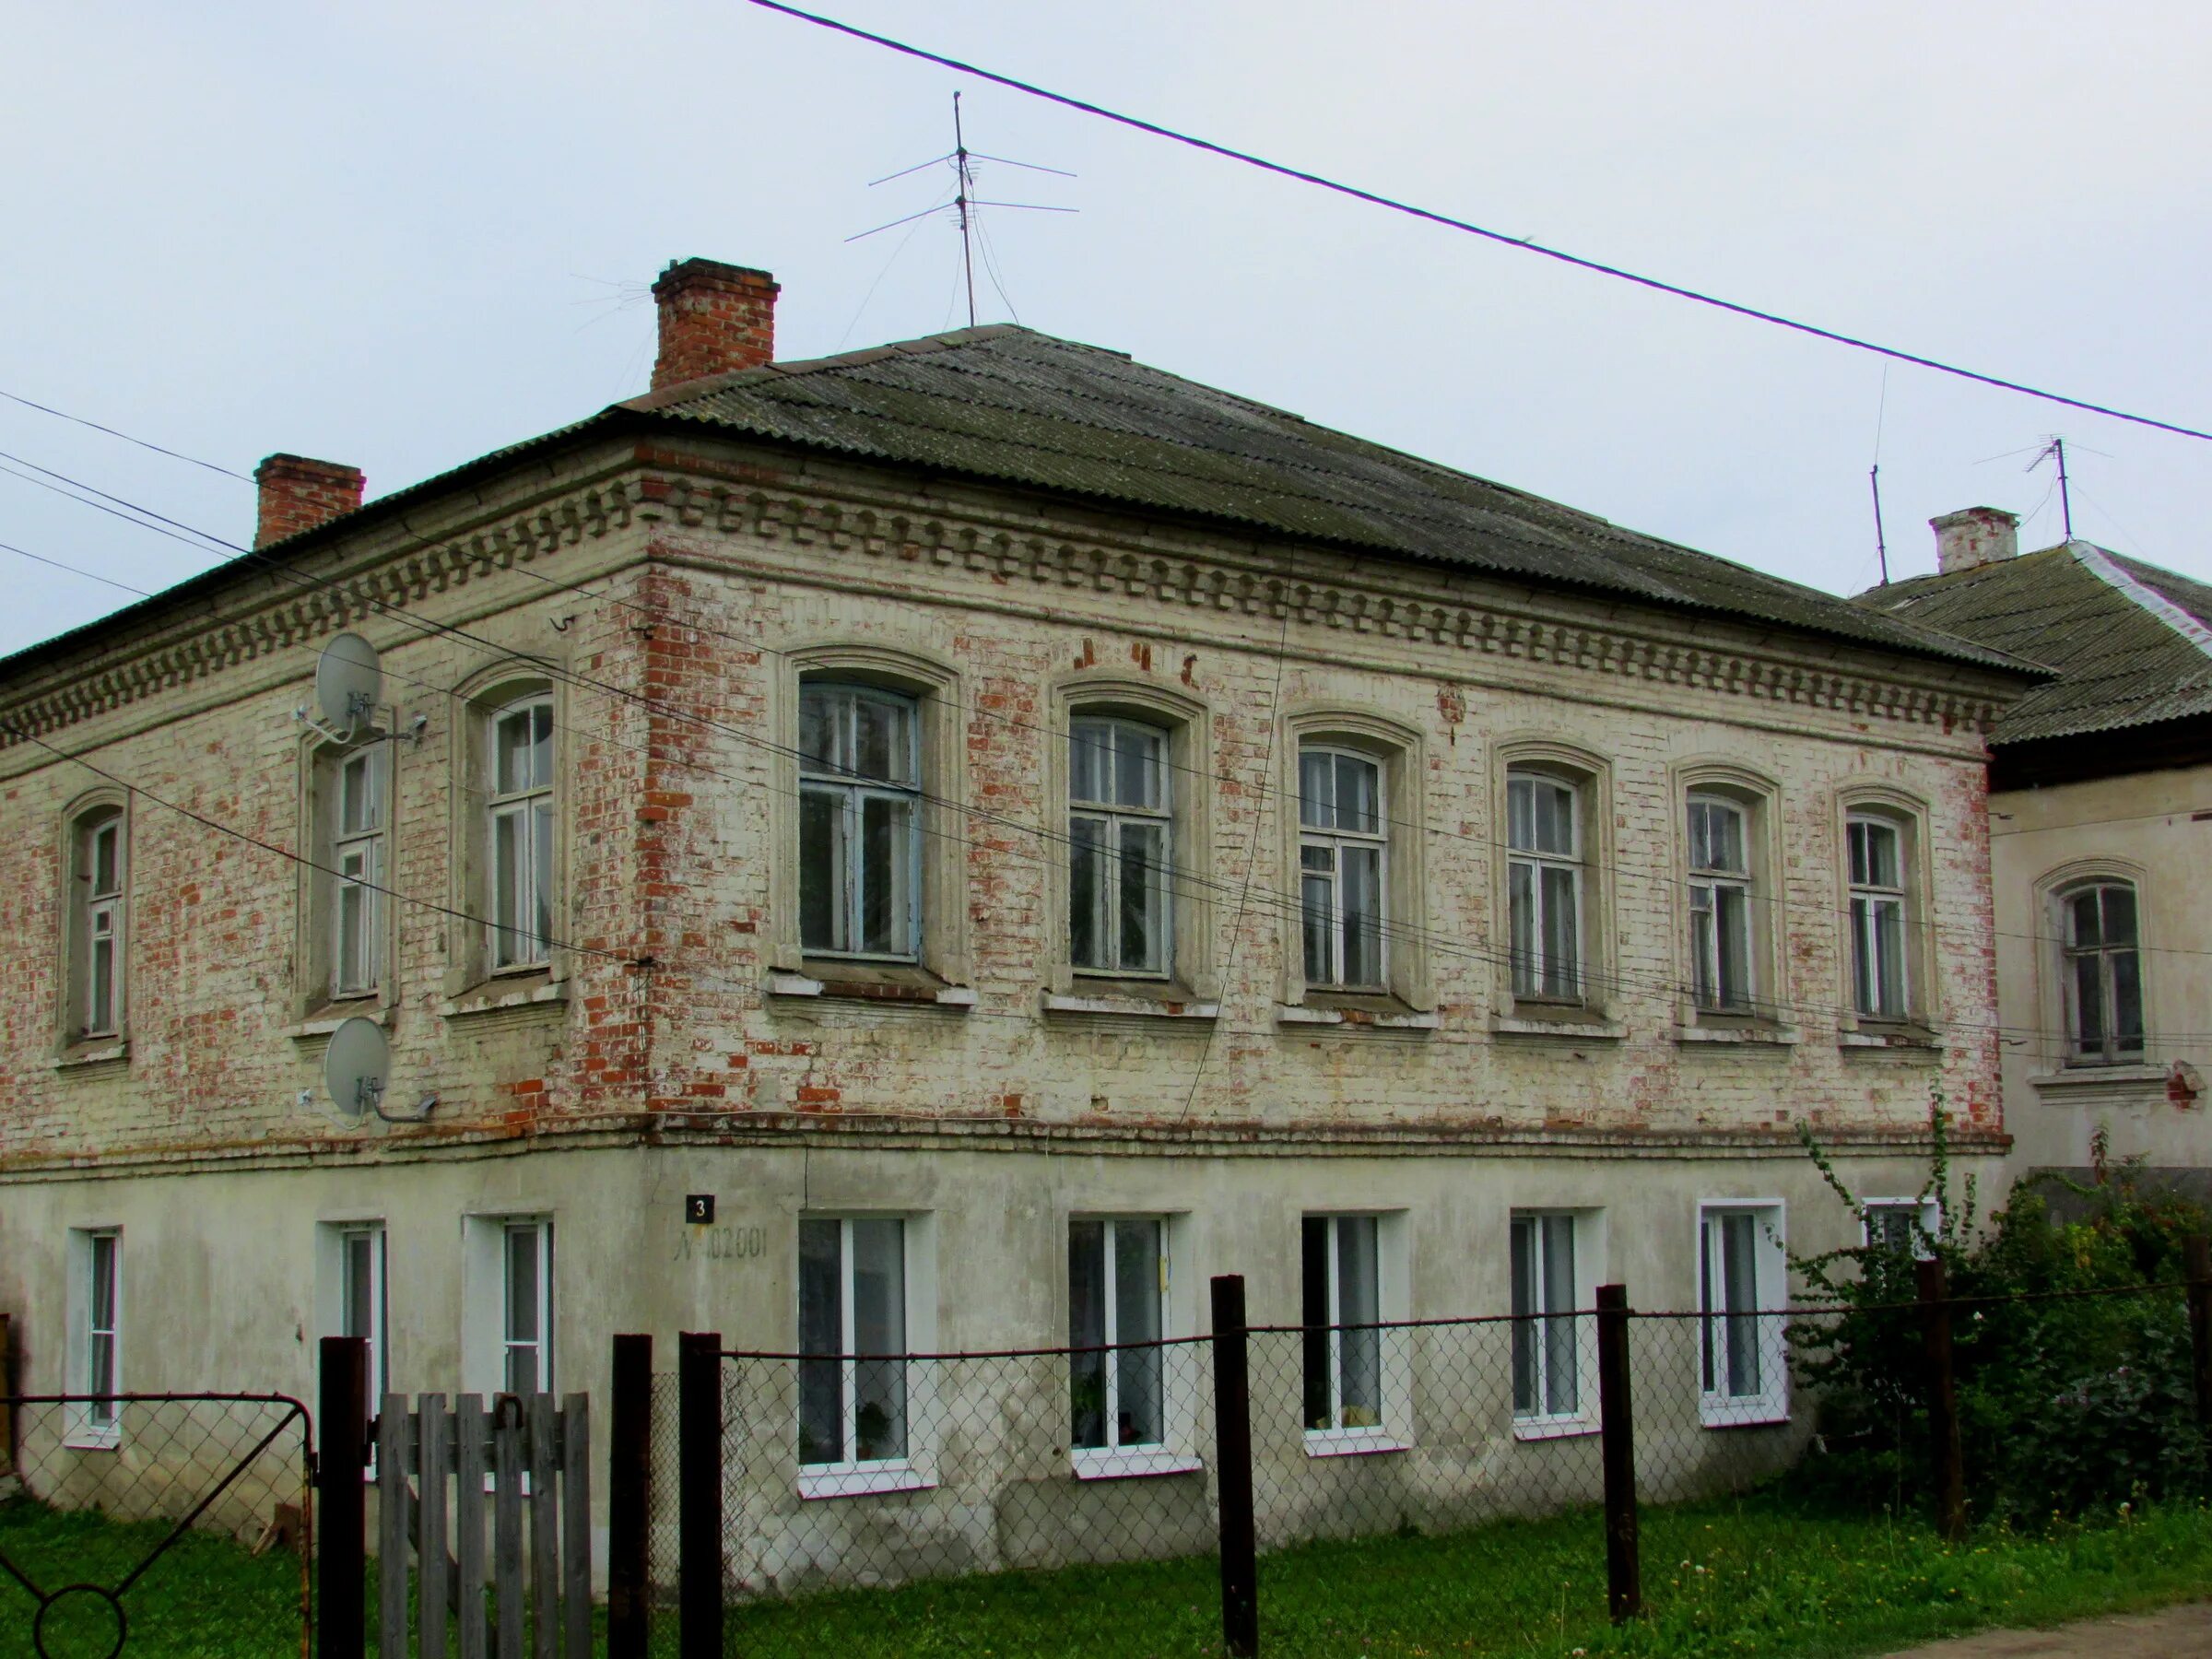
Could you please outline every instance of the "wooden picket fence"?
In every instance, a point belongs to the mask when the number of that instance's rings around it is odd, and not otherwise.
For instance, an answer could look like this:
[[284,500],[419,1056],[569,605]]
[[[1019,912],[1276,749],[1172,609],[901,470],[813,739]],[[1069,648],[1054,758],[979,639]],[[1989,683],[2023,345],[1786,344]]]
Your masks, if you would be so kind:
[[[411,1410],[405,1395],[386,1394],[372,1430],[379,1504],[379,1656],[393,1659],[447,1659],[449,1615],[458,1633],[458,1659],[590,1659],[592,1646],[589,1410],[585,1394],[499,1395],[488,1409],[478,1395],[420,1394]],[[413,1555],[418,1629],[409,1643],[409,1555]]]

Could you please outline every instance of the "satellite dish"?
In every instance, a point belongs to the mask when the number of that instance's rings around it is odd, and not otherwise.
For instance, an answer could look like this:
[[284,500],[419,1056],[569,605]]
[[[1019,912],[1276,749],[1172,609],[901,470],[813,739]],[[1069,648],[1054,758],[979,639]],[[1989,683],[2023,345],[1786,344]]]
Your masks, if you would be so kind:
[[324,1077],[332,1108],[343,1125],[358,1127],[371,1115],[382,1115],[381,1103],[388,1077],[389,1047],[382,1029],[372,1019],[356,1016],[345,1019],[332,1033],[325,1052]]
[[347,631],[331,640],[321,652],[316,673],[316,702],[324,725],[350,736],[360,727],[371,722],[382,691],[380,656],[373,646],[358,635]]

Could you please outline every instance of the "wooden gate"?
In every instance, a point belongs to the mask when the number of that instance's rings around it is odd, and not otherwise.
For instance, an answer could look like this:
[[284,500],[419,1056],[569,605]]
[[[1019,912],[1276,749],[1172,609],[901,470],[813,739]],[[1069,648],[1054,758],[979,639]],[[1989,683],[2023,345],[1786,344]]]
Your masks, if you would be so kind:
[[498,1395],[488,1410],[478,1395],[420,1394],[411,1411],[405,1395],[386,1394],[373,1430],[379,1498],[379,1659],[409,1659],[409,1556],[413,1556],[418,1625],[412,1652],[426,1659],[447,1659],[449,1625],[457,1633],[459,1659],[591,1659],[592,1639],[588,1402],[584,1394]]

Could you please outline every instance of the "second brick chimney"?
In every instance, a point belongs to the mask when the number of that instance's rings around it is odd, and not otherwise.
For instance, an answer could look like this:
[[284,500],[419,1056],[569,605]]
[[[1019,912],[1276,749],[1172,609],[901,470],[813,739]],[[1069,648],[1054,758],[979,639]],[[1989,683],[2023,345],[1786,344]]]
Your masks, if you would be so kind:
[[1983,505],[1933,518],[1930,523],[1936,535],[1938,571],[1945,574],[1966,571],[2017,556],[2018,515]]
[[651,383],[653,391],[682,382],[768,364],[774,355],[774,311],[779,287],[768,272],[694,257],[669,265],[653,287],[659,319],[659,350]]
[[268,456],[254,473],[259,493],[254,548],[258,549],[318,526],[360,507],[366,480],[358,467],[282,453]]

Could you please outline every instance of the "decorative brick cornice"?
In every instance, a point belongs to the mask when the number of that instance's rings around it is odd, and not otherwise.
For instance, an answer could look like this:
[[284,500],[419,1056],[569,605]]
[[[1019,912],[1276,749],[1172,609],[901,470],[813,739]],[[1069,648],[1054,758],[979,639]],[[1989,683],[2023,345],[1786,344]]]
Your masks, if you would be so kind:
[[[1673,641],[1621,625],[1482,606],[1453,594],[1390,592],[1378,583],[1293,575],[1219,551],[1200,554],[1065,535],[1047,524],[969,511],[921,511],[847,491],[779,489],[723,482],[670,470],[645,475],[638,517],[883,562],[963,568],[999,582],[1049,589],[1113,593],[1146,601],[1438,645],[1481,654],[1874,718],[1986,732],[2001,706],[1992,692],[1905,677],[1887,677],[1750,649]],[[1411,579],[1418,568],[1399,560],[1377,561]],[[1350,556],[1330,552],[1315,559],[1347,564]]]

